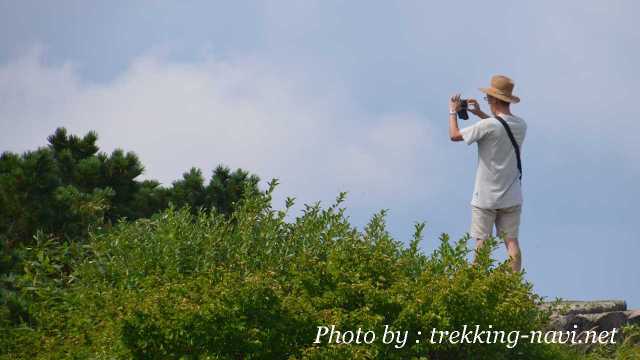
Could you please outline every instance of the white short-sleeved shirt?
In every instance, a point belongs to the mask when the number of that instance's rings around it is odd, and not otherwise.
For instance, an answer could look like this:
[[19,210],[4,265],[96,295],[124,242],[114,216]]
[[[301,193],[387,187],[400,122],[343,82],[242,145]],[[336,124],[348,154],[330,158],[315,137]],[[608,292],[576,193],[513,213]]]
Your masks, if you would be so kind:
[[[515,151],[504,127],[496,118],[490,117],[479,121],[474,125],[461,129],[463,140],[469,145],[473,143],[478,143],[478,163],[474,189],[471,204],[480,208],[493,209],[500,209],[522,204],[523,199]],[[511,115],[498,114],[508,123],[522,154],[522,145],[525,137],[527,126],[522,118]]]

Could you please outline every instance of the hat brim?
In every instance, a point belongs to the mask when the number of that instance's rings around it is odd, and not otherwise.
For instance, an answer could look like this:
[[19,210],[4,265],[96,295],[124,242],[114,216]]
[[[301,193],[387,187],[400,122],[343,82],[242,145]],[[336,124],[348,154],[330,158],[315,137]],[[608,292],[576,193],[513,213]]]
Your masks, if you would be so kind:
[[506,96],[499,93],[493,88],[479,88],[480,91],[491,96],[510,103],[516,103],[520,102],[520,98],[516,96]]

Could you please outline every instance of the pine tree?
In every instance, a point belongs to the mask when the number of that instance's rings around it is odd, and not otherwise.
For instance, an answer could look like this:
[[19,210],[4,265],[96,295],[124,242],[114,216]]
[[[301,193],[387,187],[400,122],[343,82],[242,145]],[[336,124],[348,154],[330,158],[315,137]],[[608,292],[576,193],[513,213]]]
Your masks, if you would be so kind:
[[207,186],[200,169],[192,168],[168,188],[153,180],[136,180],[145,169],[135,153],[116,149],[109,155],[99,151],[97,144],[98,136],[95,132],[89,132],[83,137],[68,134],[65,128],[58,128],[48,139],[48,145],[20,155],[5,151],[0,157],[0,239],[7,251],[17,243],[29,243],[36,232],[41,231],[51,234],[60,239],[71,239],[84,238],[91,228],[125,219],[132,220],[151,216],[155,213],[168,207],[170,203],[178,207],[189,206],[193,211],[204,210],[213,210],[226,215],[232,212],[235,204],[243,198],[245,191],[257,193],[259,178],[241,169],[231,172],[228,167],[217,166]]

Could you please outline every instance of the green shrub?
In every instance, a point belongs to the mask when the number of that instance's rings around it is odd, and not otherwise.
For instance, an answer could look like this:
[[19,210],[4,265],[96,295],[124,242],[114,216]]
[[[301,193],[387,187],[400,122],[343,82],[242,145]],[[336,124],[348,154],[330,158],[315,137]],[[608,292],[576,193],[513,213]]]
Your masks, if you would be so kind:
[[[495,329],[528,331],[543,329],[548,318],[535,306],[540,300],[520,273],[510,272],[508,264],[491,261],[490,253],[496,243],[488,240],[475,267],[468,263],[467,237],[453,243],[443,234],[436,252],[428,256],[418,250],[424,225],[418,223],[408,246],[392,238],[385,228],[385,211],[376,214],[362,232],[352,226],[344,213],[342,193],[334,205],[324,209],[318,204],[308,205],[295,221],[285,221],[294,200],[288,199],[286,209],[278,212],[270,207],[270,191],[249,197],[228,217],[212,212],[191,213],[190,209],[169,209],[147,220],[119,224],[107,232],[93,233],[88,244],[66,244],[66,248],[41,240],[24,255],[27,268],[23,277],[11,281],[28,304],[17,304],[2,317],[2,327],[9,335],[0,340],[7,358],[270,359],[408,359],[561,359],[578,358],[561,347],[521,344],[510,350],[503,344],[460,345],[416,343],[418,330],[425,334],[433,327],[443,330],[459,329],[465,324],[492,325]],[[398,349],[377,340],[371,345],[342,345],[314,344],[317,326],[335,325],[337,329],[350,330],[360,328],[382,334],[385,324],[393,329],[410,331],[405,347]]]
[[143,173],[144,167],[135,153],[116,149],[109,155],[99,151],[96,132],[89,132],[83,137],[68,134],[66,128],[58,128],[48,139],[48,145],[20,154],[6,152],[0,153],[0,271],[11,271],[18,267],[12,253],[15,246],[22,245],[30,246],[34,235],[39,231],[55,235],[60,241],[85,239],[90,229],[125,218],[132,220],[148,217],[167,208],[170,202],[179,207],[188,206],[195,212],[201,209],[216,209],[218,213],[231,214],[234,205],[244,195],[243,188],[248,187],[254,192],[258,192],[259,177],[241,169],[233,171],[222,165],[216,167],[207,185],[200,169],[192,168],[169,187],[164,187],[154,180],[135,180]]

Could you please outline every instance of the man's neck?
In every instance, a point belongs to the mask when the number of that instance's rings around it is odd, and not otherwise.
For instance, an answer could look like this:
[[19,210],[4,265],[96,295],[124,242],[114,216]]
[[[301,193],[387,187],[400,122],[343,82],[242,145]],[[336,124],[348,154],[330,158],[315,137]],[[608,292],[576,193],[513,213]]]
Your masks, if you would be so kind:
[[506,108],[507,109],[497,109],[492,113],[496,116],[503,115],[507,115],[512,116],[512,112],[511,114],[510,109]]

